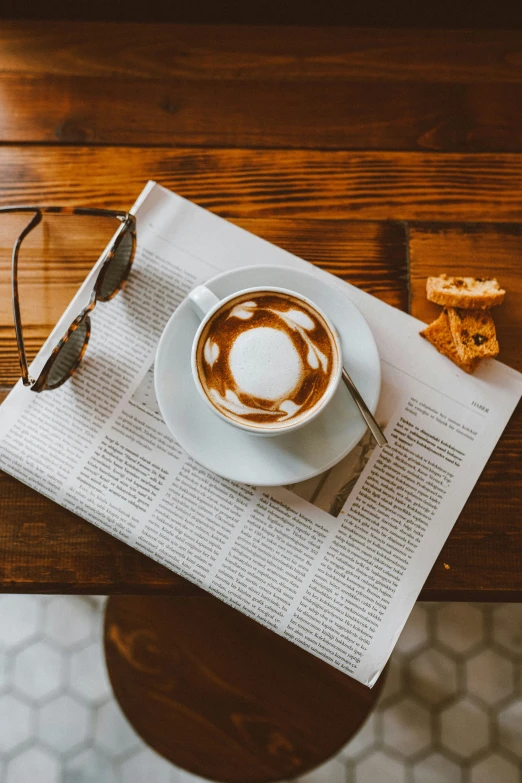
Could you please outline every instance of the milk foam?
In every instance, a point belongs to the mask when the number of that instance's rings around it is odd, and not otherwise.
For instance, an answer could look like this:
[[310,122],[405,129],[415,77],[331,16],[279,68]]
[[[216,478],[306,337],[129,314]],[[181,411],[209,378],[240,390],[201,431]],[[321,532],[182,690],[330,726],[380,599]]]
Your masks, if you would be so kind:
[[330,330],[320,315],[296,297],[268,290],[246,294],[217,311],[202,332],[197,354],[198,372],[205,394],[219,412],[234,421],[247,423],[254,428],[283,429],[287,422],[294,423],[308,416],[319,404],[339,366],[336,346]]
[[269,327],[257,327],[240,333],[232,345],[229,355],[229,366],[235,382],[240,391],[250,396],[272,401],[285,400],[294,390],[300,382],[303,368],[301,359],[290,337],[281,330]]

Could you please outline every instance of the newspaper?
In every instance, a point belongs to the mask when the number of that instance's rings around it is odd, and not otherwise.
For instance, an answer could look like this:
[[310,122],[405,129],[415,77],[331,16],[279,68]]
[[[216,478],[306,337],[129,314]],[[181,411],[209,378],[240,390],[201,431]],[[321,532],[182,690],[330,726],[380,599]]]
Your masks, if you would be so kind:
[[[15,477],[200,586],[261,623],[371,688],[383,669],[427,575],[519,399],[522,389],[522,375],[498,362],[484,361],[474,376],[466,376],[418,335],[422,323],[149,181],[134,207],[138,229],[138,245],[133,271],[123,291],[109,303],[100,303],[93,312],[90,346],[78,374],[57,390],[36,395],[18,383],[0,408],[0,466]],[[316,478],[288,488],[261,489],[233,483],[209,472],[187,455],[169,433],[159,413],[152,383],[155,349],[169,316],[191,288],[222,271],[255,263],[280,264],[315,273],[341,289],[363,313],[373,331],[382,362],[382,391],[376,415],[390,443],[384,449],[374,448],[369,435],[337,466]],[[32,365],[34,376],[66,328],[87,301],[98,269],[94,268]]]

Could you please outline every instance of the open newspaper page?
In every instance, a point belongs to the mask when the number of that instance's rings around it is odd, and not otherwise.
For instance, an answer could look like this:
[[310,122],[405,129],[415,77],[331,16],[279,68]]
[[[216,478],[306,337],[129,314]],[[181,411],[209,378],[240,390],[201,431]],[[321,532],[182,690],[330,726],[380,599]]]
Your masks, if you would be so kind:
[[[132,274],[124,290],[112,302],[95,307],[89,349],[78,374],[56,391],[36,395],[19,383],[0,408],[0,466],[11,474],[370,687],[384,667],[419,592],[443,544],[521,395],[521,375],[497,362],[485,362],[473,377],[466,376],[417,335],[421,323],[347,284],[327,275],[359,307],[373,331],[382,361],[383,383],[376,416],[390,443],[383,449],[375,448],[368,434],[340,464],[318,477],[288,488],[259,489],[219,478],[190,458],[170,435],[159,413],[153,387],[153,362],[158,340],[171,313],[192,287],[225,270],[256,263],[282,264],[325,275],[304,261],[240,229],[150,182],[134,206],[138,222],[138,248]],[[89,297],[95,268],[33,364],[33,375]]]

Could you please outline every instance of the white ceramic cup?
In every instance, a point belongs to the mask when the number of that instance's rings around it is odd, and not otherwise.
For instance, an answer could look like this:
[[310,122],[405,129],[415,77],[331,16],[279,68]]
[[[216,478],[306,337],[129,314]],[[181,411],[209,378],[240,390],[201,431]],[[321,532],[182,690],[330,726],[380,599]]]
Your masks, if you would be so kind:
[[[202,398],[214,413],[229,424],[252,434],[260,436],[274,436],[291,432],[305,426],[320,414],[333,397],[340,383],[342,371],[342,349],[339,336],[334,326],[322,310],[312,301],[306,297],[288,289],[270,286],[262,286],[240,290],[227,297],[220,299],[204,285],[200,285],[190,292],[188,296],[194,311],[202,320],[194,338],[191,355],[191,366],[194,382]],[[297,421],[284,423],[279,426],[263,427],[260,423],[251,424],[248,420],[241,422],[228,417],[217,408],[208,397],[200,381],[197,364],[197,355],[200,338],[205,327],[215,313],[228,303],[245,295],[258,293],[259,292],[278,293],[290,296],[305,303],[323,319],[333,336],[336,353],[336,368],[321,399],[312,407],[307,415],[300,417]]]

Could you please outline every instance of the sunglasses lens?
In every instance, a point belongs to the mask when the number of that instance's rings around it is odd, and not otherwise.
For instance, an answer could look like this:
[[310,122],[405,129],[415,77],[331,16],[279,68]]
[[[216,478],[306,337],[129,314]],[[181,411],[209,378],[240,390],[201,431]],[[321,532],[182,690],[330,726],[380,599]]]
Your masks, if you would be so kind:
[[123,236],[117,247],[111,260],[104,274],[99,295],[99,300],[104,301],[110,299],[120,287],[128,274],[134,243],[132,234],[129,229]]
[[88,320],[86,317],[74,331],[70,333],[68,340],[63,344],[52,365],[47,380],[47,388],[51,388],[60,385],[71,375],[77,364],[84,346],[88,338]]

